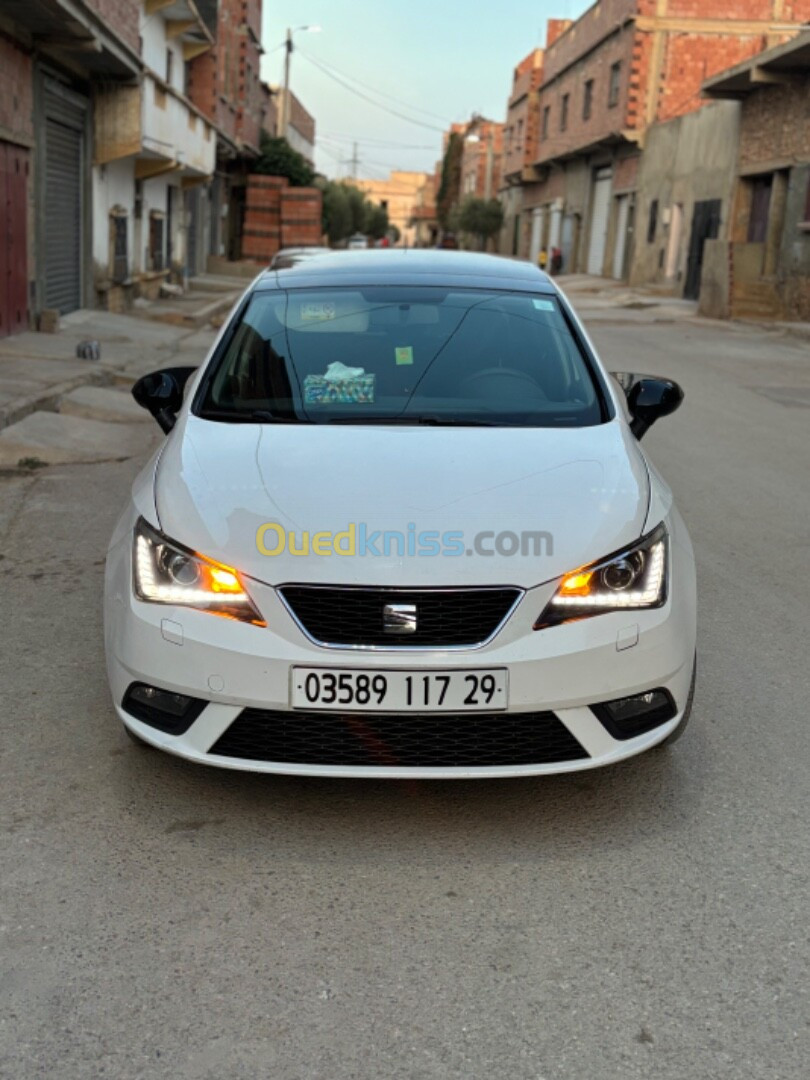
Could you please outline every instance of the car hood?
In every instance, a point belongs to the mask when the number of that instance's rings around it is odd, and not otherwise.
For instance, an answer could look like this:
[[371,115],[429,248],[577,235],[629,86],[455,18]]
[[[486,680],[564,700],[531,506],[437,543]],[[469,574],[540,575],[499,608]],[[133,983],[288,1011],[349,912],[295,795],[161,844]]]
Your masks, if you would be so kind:
[[[161,529],[172,539],[272,586],[288,582],[417,586],[459,584],[536,586],[616,549],[641,535],[649,501],[649,479],[643,456],[624,422],[617,420],[590,428],[567,429],[234,424],[205,421],[186,413],[170,436],[156,472],[156,505]],[[256,535],[270,522],[293,534],[299,549],[305,533],[347,533],[354,524],[355,554],[297,556],[288,550],[272,555],[260,552]],[[408,536],[423,550],[423,532],[464,534],[453,555],[408,555]],[[542,533],[510,555],[516,542],[506,534]],[[264,532],[265,551],[277,549],[279,529]],[[401,532],[403,539],[391,538],[385,555],[382,531]],[[481,534],[482,547],[491,554],[476,554],[474,537]],[[366,554],[361,553],[362,525],[367,536]]]

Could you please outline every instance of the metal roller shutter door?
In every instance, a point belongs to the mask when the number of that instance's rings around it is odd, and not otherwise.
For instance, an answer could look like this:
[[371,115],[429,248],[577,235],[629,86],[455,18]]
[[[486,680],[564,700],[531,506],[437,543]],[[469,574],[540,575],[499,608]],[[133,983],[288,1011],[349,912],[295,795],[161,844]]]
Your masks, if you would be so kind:
[[610,168],[603,168],[596,171],[594,178],[592,211],[587,266],[587,274],[602,276],[603,271],[612,179],[612,173]]
[[85,114],[83,109],[49,90],[46,94],[44,245],[45,264],[44,283],[44,306],[64,314],[81,307],[84,137]]

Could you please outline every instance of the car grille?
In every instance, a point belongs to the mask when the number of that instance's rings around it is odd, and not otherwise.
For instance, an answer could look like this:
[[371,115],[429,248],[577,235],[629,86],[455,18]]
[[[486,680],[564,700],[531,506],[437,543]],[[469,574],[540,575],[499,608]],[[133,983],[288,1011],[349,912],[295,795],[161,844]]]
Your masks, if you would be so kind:
[[476,767],[534,765],[584,759],[590,756],[553,712],[451,714],[385,714],[279,711],[245,709],[210,749],[209,753],[234,758],[305,765],[408,767]]
[[[279,590],[284,601],[305,632],[319,644],[347,646],[422,647],[468,647],[482,644],[494,635],[522,595],[518,588],[420,589],[413,590],[353,587],[286,585]],[[404,635],[394,635],[384,632],[383,609],[387,603],[414,604],[417,610],[417,631]]]

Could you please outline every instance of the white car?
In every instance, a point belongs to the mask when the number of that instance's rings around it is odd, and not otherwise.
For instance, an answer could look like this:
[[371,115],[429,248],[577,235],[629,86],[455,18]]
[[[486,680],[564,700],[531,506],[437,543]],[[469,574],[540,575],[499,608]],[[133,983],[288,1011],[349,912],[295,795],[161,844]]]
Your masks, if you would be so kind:
[[171,369],[142,378],[132,393],[156,418],[168,437],[138,477],[110,544],[106,570],[105,633],[109,678],[117,714],[134,738],[195,762],[260,772],[383,777],[488,777],[565,772],[612,763],[677,737],[688,721],[695,682],[696,573],[689,536],[669,490],[638,444],[649,425],[679,406],[682,391],[666,379],[608,374],[565,297],[550,279],[531,264],[462,252],[371,252],[317,256],[286,271],[264,273],[251,284],[200,369]]

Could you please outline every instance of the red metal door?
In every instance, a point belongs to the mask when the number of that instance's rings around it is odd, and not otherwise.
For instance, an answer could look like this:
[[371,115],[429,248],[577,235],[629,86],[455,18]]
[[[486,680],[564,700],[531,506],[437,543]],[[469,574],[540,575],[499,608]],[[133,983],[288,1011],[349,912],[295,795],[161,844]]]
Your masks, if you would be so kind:
[[27,218],[27,184],[29,169],[29,151],[9,143],[0,142],[0,337],[28,329],[27,296],[27,249],[26,240]]

